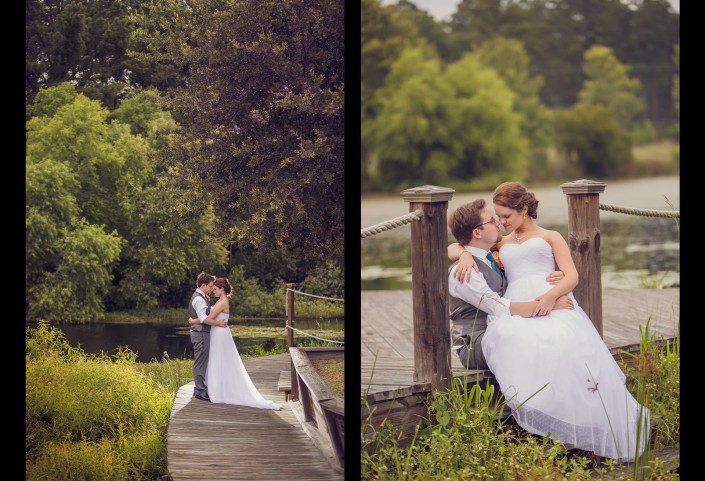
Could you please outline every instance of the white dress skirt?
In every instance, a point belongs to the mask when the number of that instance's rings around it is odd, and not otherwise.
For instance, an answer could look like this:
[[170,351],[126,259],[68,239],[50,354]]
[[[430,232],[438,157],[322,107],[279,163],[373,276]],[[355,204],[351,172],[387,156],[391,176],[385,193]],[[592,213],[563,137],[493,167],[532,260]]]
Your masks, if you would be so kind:
[[[247,406],[262,409],[281,409],[281,406],[273,401],[265,399],[255,387],[241,359],[229,327],[224,328],[217,326],[211,326],[209,356],[205,379],[209,397],[211,402]],[[221,312],[215,318],[228,321],[229,314]]]
[[[619,462],[630,462],[643,453],[649,438],[649,411],[636,401],[626,388],[625,376],[587,315],[571,295],[575,310],[553,310],[549,315],[530,318],[515,316],[489,316],[487,329],[482,342],[482,350],[489,367],[495,376],[517,423],[528,432],[538,435],[555,437],[568,447],[591,451],[600,456],[615,459]],[[538,237],[528,239],[521,244],[503,244],[499,254],[509,284],[504,296],[513,301],[530,301],[554,287],[544,280],[554,268],[555,263],[551,246],[546,240]]]

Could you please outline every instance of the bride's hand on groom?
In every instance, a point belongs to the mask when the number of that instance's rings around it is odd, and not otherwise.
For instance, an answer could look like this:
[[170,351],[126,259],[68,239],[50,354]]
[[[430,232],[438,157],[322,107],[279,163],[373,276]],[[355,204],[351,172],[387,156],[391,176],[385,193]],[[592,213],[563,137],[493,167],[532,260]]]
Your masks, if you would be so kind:
[[536,298],[538,304],[535,308],[532,314],[533,317],[538,316],[544,316],[550,314],[551,311],[555,309],[573,309],[573,304],[570,298],[564,295],[556,299],[551,294],[546,294]]
[[[460,282],[469,282],[471,277],[472,269],[479,273],[479,269],[472,255],[463,256],[461,252],[455,274],[455,278]],[[462,252],[464,253],[466,252],[470,254],[470,252],[466,250]]]

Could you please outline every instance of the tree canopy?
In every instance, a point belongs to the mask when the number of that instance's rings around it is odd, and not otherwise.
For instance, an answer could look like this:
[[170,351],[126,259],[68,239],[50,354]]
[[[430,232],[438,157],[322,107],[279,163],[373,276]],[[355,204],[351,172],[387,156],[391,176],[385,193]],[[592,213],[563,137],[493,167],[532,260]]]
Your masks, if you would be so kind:
[[[244,275],[269,288],[285,280],[299,283],[331,261],[342,269],[344,220],[344,14],[341,2],[198,0],[134,0],[106,1],[68,0],[60,2],[27,1],[26,114],[28,317],[76,323],[99,319],[104,309],[182,305],[199,271]],[[79,276],[94,279],[98,288],[82,294]]]

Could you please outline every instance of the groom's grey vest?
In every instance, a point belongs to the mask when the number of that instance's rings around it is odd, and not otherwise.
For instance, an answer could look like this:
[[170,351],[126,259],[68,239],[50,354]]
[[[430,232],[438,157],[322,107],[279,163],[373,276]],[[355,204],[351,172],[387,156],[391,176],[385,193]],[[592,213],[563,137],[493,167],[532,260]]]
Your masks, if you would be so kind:
[[[473,343],[486,330],[487,324],[487,313],[468,303],[461,299],[451,295],[449,298],[449,305],[451,324],[451,340],[453,345],[459,345],[464,342],[469,345]],[[503,295],[507,285],[506,278],[495,271],[481,259],[473,255],[476,263],[491,290]],[[450,266],[449,271],[455,266],[458,262],[457,261]],[[463,340],[463,336],[468,336],[464,339]]]
[[[190,317],[194,319],[198,317],[197,313],[193,305],[193,302],[196,297],[201,297],[205,300],[207,305],[206,314],[207,316],[210,312],[211,308],[210,304],[207,300],[202,294],[197,291],[196,290],[193,294],[189,303],[189,311]],[[209,332],[211,327],[210,325],[202,323],[191,325],[191,330],[196,331]]]

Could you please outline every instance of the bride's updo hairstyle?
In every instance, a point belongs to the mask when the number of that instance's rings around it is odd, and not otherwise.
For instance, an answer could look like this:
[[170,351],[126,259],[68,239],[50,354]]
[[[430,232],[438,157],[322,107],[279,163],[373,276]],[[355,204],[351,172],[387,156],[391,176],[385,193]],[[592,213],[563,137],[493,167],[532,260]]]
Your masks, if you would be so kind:
[[215,279],[214,284],[216,287],[224,289],[225,294],[228,295],[232,292],[232,288],[227,278],[222,277]]
[[533,219],[537,219],[537,210],[539,202],[536,198],[533,192],[527,191],[524,186],[517,182],[504,182],[497,187],[493,194],[493,203],[508,208],[519,211],[525,206],[527,206],[527,215]]

